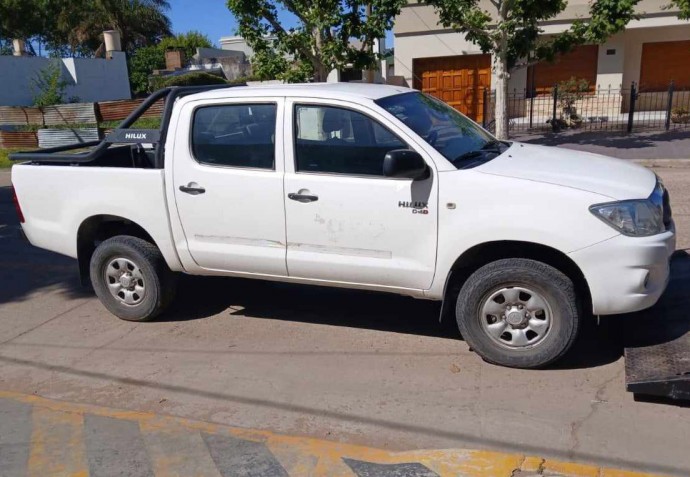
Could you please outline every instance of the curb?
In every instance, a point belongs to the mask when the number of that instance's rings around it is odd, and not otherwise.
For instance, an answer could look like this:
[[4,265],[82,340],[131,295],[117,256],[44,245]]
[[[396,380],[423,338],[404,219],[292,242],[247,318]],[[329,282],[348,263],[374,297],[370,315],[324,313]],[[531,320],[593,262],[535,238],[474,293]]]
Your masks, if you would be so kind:
[[[0,411],[5,407],[14,410],[11,414],[0,412],[0,417],[8,420],[15,430],[12,443],[14,455],[25,454],[26,458],[0,462],[0,475],[61,475],[69,468],[69,475],[98,475],[103,462],[112,462],[123,471],[126,463],[135,464],[133,475],[139,475],[141,467],[148,467],[148,475],[161,476],[179,475],[216,476],[235,475],[238,471],[243,475],[318,476],[419,476],[534,477],[544,476],[597,477],[653,477],[649,474],[501,452],[459,449],[419,450],[396,452],[299,436],[280,435],[269,431],[239,428],[143,412],[118,410],[85,404],[75,404],[29,395],[0,391]],[[93,444],[94,423],[99,425],[105,444]],[[133,452],[131,446],[132,436],[140,445]],[[127,454],[127,444],[131,453],[138,453],[138,457]],[[122,432],[127,429],[130,434],[123,439]],[[0,455],[3,450],[0,438]],[[92,436],[90,443],[85,436]]]
[[632,162],[651,168],[686,168],[690,167],[690,159],[631,159]]

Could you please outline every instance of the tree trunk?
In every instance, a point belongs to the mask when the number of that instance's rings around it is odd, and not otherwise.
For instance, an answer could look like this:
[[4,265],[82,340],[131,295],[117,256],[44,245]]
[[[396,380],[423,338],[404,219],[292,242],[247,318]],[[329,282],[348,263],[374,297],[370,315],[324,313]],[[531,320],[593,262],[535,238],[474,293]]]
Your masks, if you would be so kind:
[[495,129],[496,137],[500,140],[507,140],[509,136],[508,94],[509,73],[508,68],[508,57],[507,53],[508,41],[507,37],[503,35],[500,40],[499,50],[495,62],[496,74],[498,81],[496,88],[495,119]]

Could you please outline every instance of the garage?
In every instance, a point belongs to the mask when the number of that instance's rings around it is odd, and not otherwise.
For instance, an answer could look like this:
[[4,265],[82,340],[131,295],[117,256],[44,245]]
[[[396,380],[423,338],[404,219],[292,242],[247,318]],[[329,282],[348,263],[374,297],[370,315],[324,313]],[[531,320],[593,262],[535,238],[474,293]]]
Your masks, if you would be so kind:
[[413,63],[414,79],[413,83],[414,88],[439,98],[475,121],[479,122],[483,121],[484,103],[484,89],[491,87],[491,55],[464,55],[462,56],[414,59]]
[[538,94],[547,94],[551,92],[554,85],[562,81],[566,81],[573,77],[580,79],[587,79],[593,92],[596,86],[598,55],[599,45],[584,45],[575,48],[566,54],[560,55],[552,62],[542,62],[528,69],[527,80],[528,88],[532,88]]
[[667,91],[671,80],[675,83],[676,88],[690,89],[690,40],[685,41],[675,41],[644,43],[642,47],[642,52],[640,76],[640,91],[652,92],[657,91]]

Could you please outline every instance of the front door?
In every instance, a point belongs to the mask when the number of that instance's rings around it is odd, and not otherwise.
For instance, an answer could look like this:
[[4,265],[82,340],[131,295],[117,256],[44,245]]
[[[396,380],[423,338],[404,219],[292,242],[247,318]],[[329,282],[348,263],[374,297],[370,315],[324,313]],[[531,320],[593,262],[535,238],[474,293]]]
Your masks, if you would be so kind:
[[370,110],[348,103],[337,105],[305,99],[289,101],[286,105],[286,123],[292,123],[291,134],[286,140],[285,204],[287,228],[287,260],[289,276],[293,277],[414,289],[425,289],[431,285],[435,269],[437,222],[437,181],[435,169],[431,166],[429,178],[423,180],[397,179],[383,177],[383,158],[389,150],[410,148],[408,138],[404,139],[404,133]]
[[285,223],[283,189],[283,164],[282,147],[276,148],[276,144],[282,145],[282,99],[253,98],[242,101],[224,99],[222,103],[190,102],[181,113],[181,125],[175,137],[191,139],[190,148],[174,147],[174,187],[177,209],[190,254],[198,266],[205,269],[283,276],[287,275],[285,259]]

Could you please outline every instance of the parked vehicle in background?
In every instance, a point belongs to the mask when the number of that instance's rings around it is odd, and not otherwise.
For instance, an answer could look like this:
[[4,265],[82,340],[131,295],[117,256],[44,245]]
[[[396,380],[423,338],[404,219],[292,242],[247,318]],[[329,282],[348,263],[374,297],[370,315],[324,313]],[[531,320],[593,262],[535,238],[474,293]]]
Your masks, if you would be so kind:
[[[463,338],[485,360],[507,366],[527,368],[543,367],[561,358],[573,344],[586,316],[632,312],[652,306],[663,293],[669,278],[669,258],[676,244],[667,190],[653,172],[636,165],[593,154],[500,141],[446,104],[416,91],[398,87],[343,83],[226,88],[170,88],[156,93],[102,143],[86,144],[92,151],[73,153],[66,148],[13,155],[21,161],[11,172],[23,229],[33,245],[77,258],[83,279],[89,278],[101,302],[114,314],[126,320],[147,321],[164,311],[174,295],[176,274],[234,276],[390,292],[443,302],[443,309],[453,311]],[[161,131],[136,130],[129,128],[147,106],[166,96]]]

